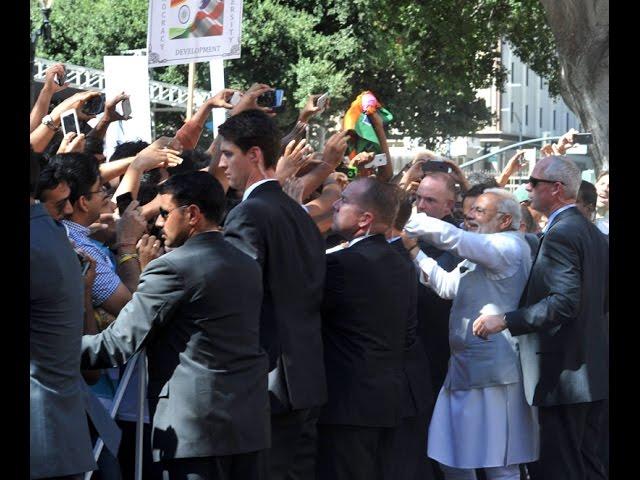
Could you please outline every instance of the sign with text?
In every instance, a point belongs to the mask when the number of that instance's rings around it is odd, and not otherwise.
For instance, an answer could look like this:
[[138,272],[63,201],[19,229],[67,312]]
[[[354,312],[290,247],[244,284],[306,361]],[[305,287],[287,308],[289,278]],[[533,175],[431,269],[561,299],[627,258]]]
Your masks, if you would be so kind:
[[150,68],[170,65],[209,61],[215,59],[228,59],[239,58],[241,49],[242,0],[149,0],[147,49],[148,47],[148,60]]

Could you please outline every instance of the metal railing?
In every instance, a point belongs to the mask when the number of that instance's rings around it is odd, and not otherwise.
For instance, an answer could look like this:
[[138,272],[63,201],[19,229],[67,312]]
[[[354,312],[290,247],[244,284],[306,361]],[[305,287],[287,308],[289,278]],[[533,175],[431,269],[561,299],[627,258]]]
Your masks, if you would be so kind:
[[[117,414],[124,395],[133,375],[134,369],[138,367],[138,388],[137,403],[138,409],[136,423],[136,440],[135,463],[135,480],[142,480],[143,454],[144,409],[145,405],[147,386],[147,380],[146,376],[147,370],[145,350],[142,350],[131,358],[128,362],[124,372],[116,390],[110,412],[111,418],[115,420]],[[93,450],[94,458],[97,463],[104,447],[104,442],[99,437]],[[94,471],[85,472],[84,480],[91,480]]]
[[[156,81],[149,81],[150,102],[157,104],[175,108],[186,111],[188,91],[187,87]],[[105,80],[104,71],[87,67],[65,63],[65,67],[67,74],[66,81],[69,82],[70,86],[77,89],[97,91],[104,91],[105,85]],[[41,58],[35,58],[34,63],[34,80],[40,82],[44,80],[44,73],[47,68],[59,62],[52,60]],[[196,108],[213,95],[211,91],[202,89],[194,89],[194,105]]]

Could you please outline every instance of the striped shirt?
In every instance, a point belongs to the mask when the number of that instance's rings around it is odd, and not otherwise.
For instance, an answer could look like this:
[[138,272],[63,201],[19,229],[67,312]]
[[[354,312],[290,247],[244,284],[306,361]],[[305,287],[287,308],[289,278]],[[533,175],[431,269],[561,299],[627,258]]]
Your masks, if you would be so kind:
[[61,220],[67,231],[67,235],[76,249],[81,250],[96,261],[96,277],[92,289],[92,302],[94,306],[99,306],[106,300],[113,295],[121,282],[116,272],[115,265],[109,256],[96,245],[93,240],[89,238],[90,229],[69,220]]

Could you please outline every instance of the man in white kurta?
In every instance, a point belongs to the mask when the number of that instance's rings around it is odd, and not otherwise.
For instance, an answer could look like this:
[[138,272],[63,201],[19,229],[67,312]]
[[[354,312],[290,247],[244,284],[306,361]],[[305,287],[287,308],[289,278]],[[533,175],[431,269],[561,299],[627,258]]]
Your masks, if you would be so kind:
[[529,246],[518,229],[520,222],[520,207],[515,197],[504,189],[488,189],[477,199],[468,215],[469,232],[421,213],[414,215],[405,227],[407,237],[418,237],[442,250],[448,250],[465,259],[451,272],[446,272],[415,246],[410,250],[421,272],[421,280],[443,298],[453,299],[449,325],[449,338],[451,353],[446,379],[438,397],[429,428],[428,456],[439,462],[447,479],[476,479],[474,468],[484,468],[488,479],[520,479],[519,464],[535,461],[539,453],[539,439],[536,409],[527,404],[524,395],[517,343],[506,330],[485,340],[472,335],[472,323],[479,315],[487,313],[498,314],[516,309],[527,281],[532,262]]

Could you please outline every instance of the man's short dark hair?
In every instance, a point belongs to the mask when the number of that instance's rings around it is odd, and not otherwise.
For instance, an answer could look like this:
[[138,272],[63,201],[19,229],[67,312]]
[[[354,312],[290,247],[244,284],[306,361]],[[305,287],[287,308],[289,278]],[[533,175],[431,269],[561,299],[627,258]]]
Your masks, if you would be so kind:
[[175,175],[171,177],[159,186],[158,191],[159,194],[168,194],[172,195],[174,201],[178,206],[189,205],[193,204],[198,206],[205,218],[219,225],[225,208],[225,193],[223,188],[217,180],[207,172],[196,171]]
[[401,189],[397,187],[398,203],[398,209],[393,223],[393,227],[397,230],[402,230],[410,217],[412,212],[413,202],[411,196]]
[[88,136],[85,138],[85,142],[84,153],[92,155],[103,155],[104,151],[104,140],[98,137],[94,136]]
[[525,224],[525,231],[528,233],[536,233],[538,229],[538,226],[535,220],[531,214],[528,207],[526,205],[520,204],[521,213],[522,217],[521,221]]
[[483,172],[471,172],[465,176],[470,185],[482,184],[485,185],[485,188],[500,188],[494,176],[490,174]]
[[582,180],[578,192],[576,201],[579,201],[585,205],[595,209],[597,201],[597,193],[595,185],[587,181]]
[[234,144],[245,153],[252,147],[260,147],[264,158],[265,168],[270,168],[275,167],[277,161],[280,148],[280,135],[275,122],[272,118],[262,111],[253,109],[255,110],[247,110],[231,117],[218,127],[219,134],[226,140]]
[[130,141],[121,143],[116,146],[109,160],[112,161],[126,158],[135,156],[141,151],[150,145],[148,143],[142,140],[137,141]]
[[179,155],[182,159],[182,163],[171,168],[166,169],[171,176],[192,171],[196,171],[209,166],[212,157],[205,151],[198,149],[192,150],[183,150]]
[[391,226],[395,218],[398,207],[398,198],[396,185],[382,182],[374,177],[365,177],[354,181],[353,183],[364,184],[364,189],[357,197],[355,201],[361,207],[372,212],[376,215],[376,222]]
[[91,189],[100,176],[99,165],[94,156],[83,153],[67,153],[55,155],[51,160],[49,167],[59,170],[56,174],[60,178],[66,180],[70,189],[70,194],[69,199],[72,205],[82,196],[91,197]]
[[467,191],[462,193],[462,198],[463,200],[468,197],[477,197],[481,195],[484,191],[489,188],[496,188],[496,187],[488,184],[482,183],[478,183],[480,184],[475,184],[470,187]]
[[155,168],[143,173],[141,177],[140,182],[137,199],[140,205],[144,205],[150,202],[156,197],[158,190],[158,185],[162,179],[162,173],[160,168]]

